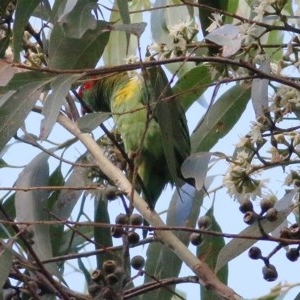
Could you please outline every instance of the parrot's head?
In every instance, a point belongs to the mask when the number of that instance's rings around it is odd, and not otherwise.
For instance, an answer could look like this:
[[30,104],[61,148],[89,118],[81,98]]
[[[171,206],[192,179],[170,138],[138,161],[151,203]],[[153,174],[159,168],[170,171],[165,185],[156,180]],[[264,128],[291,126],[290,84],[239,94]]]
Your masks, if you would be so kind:
[[[110,112],[110,106],[112,99],[112,95],[114,91],[122,86],[127,84],[129,79],[126,72],[122,72],[115,74],[111,75],[100,78],[93,77],[89,80],[84,83],[79,89],[78,94],[85,104],[87,104],[85,108],[83,103],[82,108],[83,114],[91,111],[95,111]],[[90,107],[90,109],[87,108]]]
[[92,79],[92,80],[87,81],[79,88],[78,93],[79,96],[81,101],[81,111],[83,115],[90,112],[94,109],[93,104],[93,98],[95,98],[94,91],[97,81],[96,79]]

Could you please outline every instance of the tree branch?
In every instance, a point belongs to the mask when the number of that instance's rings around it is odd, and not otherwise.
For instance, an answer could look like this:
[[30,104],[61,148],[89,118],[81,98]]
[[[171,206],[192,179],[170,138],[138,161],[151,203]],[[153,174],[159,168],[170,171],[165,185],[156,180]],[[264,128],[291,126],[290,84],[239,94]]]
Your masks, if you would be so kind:
[[[135,190],[134,192],[131,184],[122,172],[122,171],[112,164],[104,155],[103,151],[88,133],[82,133],[74,122],[61,114],[58,118],[58,123],[80,140],[92,155],[102,172],[114,182],[122,191],[132,203],[142,216],[148,221],[150,225],[157,227],[165,227],[164,223],[159,216],[154,210],[150,210],[147,204],[139,195]],[[159,240],[173,251],[197,276],[202,285],[224,299],[229,299],[233,300],[242,299],[238,294],[219,280],[214,272],[209,267],[207,264],[197,258],[172,232],[166,231],[158,231],[156,233]]]

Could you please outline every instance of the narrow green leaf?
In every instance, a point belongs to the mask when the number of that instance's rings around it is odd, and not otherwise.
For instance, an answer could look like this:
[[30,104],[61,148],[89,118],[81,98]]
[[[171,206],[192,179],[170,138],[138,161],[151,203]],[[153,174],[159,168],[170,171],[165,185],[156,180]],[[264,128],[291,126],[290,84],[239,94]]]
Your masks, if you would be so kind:
[[[256,119],[264,115],[265,112],[268,111],[269,98],[268,95],[268,88],[269,80],[266,79],[256,78],[252,80],[251,93],[252,103],[255,113]],[[267,73],[271,73],[270,61],[271,60],[267,59],[260,64],[259,69],[261,71]]]
[[[49,203],[48,202],[48,197],[49,191],[41,189],[39,190],[33,190],[25,192],[23,191],[17,191],[15,199],[16,217],[18,221],[22,222],[41,221],[45,221],[49,220],[49,215],[47,212]],[[41,153],[34,158],[23,170],[18,177],[16,185],[20,189],[24,188],[48,186],[49,177],[49,166],[48,161],[49,155],[45,153]],[[32,239],[34,243],[33,243],[32,247],[39,259],[42,260],[53,257],[49,225],[39,224],[33,224],[31,227],[34,233]],[[48,271],[59,278],[61,277],[56,264],[52,263],[45,266]]]
[[0,287],[2,288],[7,280],[12,267],[13,253],[12,255],[11,249],[12,243],[9,241],[7,244],[1,243],[0,252],[0,263],[1,267],[0,278]]
[[141,36],[145,29],[147,25],[147,23],[145,22],[139,22],[141,23],[123,24],[111,25],[109,26],[110,30],[117,31],[124,31],[124,32],[132,34],[138,37],[138,38]]
[[54,22],[53,16],[53,12],[51,8],[51,6],[48,0],[41,0],[39,4],[35,9],[32,15],[33,16],[40,19],[53,24]]
[[30,17],[34,10],[40,2],[40,0],[30,0],[32,1],[24,0],[18,0],[17,3],[14,20],[15,20],[13,28],[13,35],[12,46],[14,54],[14,61],[17,62],[20,60],[20,53],[22,49],[22,43],[25,26],[26,26]]
[[[293,208],[292,206],[289,206],[295,194],[295,191],[292,191],[287,194],[275,204],[275,207],[278,211],[278,216],[275,221],[271,222],[265,219],[260,220],[260,225],[256,222],[249,226],[245,229],[239,233],[239,235],[252,236],[258,238],[262,236],[261,231],[261,227],[266,234],[267,234],[273,231],[285,221],[287,216],[292,212]],[[257,241],[254,239],[241,239],[237,238],[231,240],[220,252],[218,258],[215,269],[215,272],[217,272],[230,261],[242,253],[254,244]]]
[[184,110],[187,111],[190,106],[202,95],[207,88],[208,84],[212,82],[208,67],[201,65],[203,66],[198,66],[193,68],[189,71],[184,74],[176,83],[172,90],[176,101],[180,102]]
[[[131,55],[136,55],[137,47],[137,40],[135,37],[130,39],[130,41],[128,44],[128,35],[125,33],[130,33],[136,25],[130,23],[143,24],[143,19],[141,13],[135,14],[131,16],[132,20],[126,23],[123,22],[116,2],[115,1],[113,8],[114,9],[111,13],[110,18],[110,23],[109,27],[112,31],[111,30],[109,41],[107,45],[103,54],[103,59],[106,65],[115,65],[124,64],[125,58]],[[139,3],[133,3],[130,5],[130,9],[137,10],[142,9],[141,2],[140,0]],[[140,26],[142,28],[138,28],[138,33],[142,33],[144,25]],[[122,4],[127,6],[126,2],[121,0]],[[133,31],[137,31],[136,27]]]
[[53,74],[41,73],[42,72],[29,71],[31,72],[26,72],[16,73],[12,79],[6,86],[2,87],[0,87],[0,95],[2,95],[8,91],[14,90],[17,91],[24,85],[36,82],[45,82],[45,84],[50,83],[53,78],[54,78]]
[[235,85],[222,95],[212,106],[201,120],[191,136],[192,153],[197,152],[204,152],[208,151],[217,143],[219,139],[225,136],[240,118],[250,98],[250,91],[245,89],[239,85]]
[[[93,1],[89,0],[78,0],[74,6],[74,1],[68,1],[66,4],[65,10],[61,16],[59,17],[58,22],[61,24],[66,36],[71,38],[80,39],[84,34],[88,30],[95,30],[97,26],[97,22],[94,15],[92,14],[92,10],[97,9],[97,3]],[[67,10],[67,4],[72,3],[70,8]]]
[[40,135],[40,139],[46,139],[50,133],[57,120],[59,113],[72,84],[79,78],[82,76],[80,75],[61,74],[57,76],[51,83],[51,92],[47,95],[42,111],[44,118],[41,122]]
[[[69,218],[74,207],[77,203],[79,199],[82,194],[83,190],[65,189],[60,192],[60,194],[58,198],[52,209],[53,214],[58,218],[64,220]],[[77,166],[75,166],[72,171],[65,183],[64,187],[73,187],[71,188],[87,186],[91,183],[91,179],[88,178],[89,169]],[[81,157],[77,162],[84,162]]]
[[88,243],[87,238],[92,239],[94,238],[94,228],[90,226],[84,226],[85,222],[81,222],[81,226],[76,229],[76,234],[73,229],[73,228],[68,229],[64,231],[63,231],[62,235],[57,237],[56,242],[57,240],[57,244],[55,245],[58,249],[57,250],[56,255],[64,255],[68,253],[74,253],[78,252]]
[[[224,238],[207,235],[208,236],[204,236],[203,242],[197,249],[197,256],[204,261],[209,265],[211,269],[215,269],[219,253],[223,248],[225,246],[225,242]],[[217,232],[222,232],[222,231],[217,221],[214,216],[214,211],[212,206],[206,214],[212,221],[212,226],[208,229]],[[207,289],[200,285],[201,300],[218,300],[219,298],[213,293],[208,289]],[[225,284],[227,284],[228,276],[228,266],[227,266],[221,270],[217,274],[219,279]]]
[[22,125],[24,121],[32,109],[38,98],[41,92],[42,87],[46,84],[43,80],[38,82],[33,82],[25,85],[19,90],[14,93],[3,102],[1,98],[0,99],[1,106],[0,109],[0,121],[1,125],[0,130],[0,149],[3,149],[6,144]]
[[101,124],[108,119],[111,115],[110,113],[100,112],[94,112],[96,113],[91,113],[87,114],[80,118],[76,121],[77,123],[78,128],[83,132],[88,133],[92,131],[98,127]]
[[11,79],[13,78],[15,70],[14,69],[11,65],[4,60],[0,60],[0,86],[6,86]]
[[[102,193],[94,198],[94,222],[98,223],[111,224],[109,215],[108,210],[107,201]],[[102,227],[94,227],[95,250],[107,247],[111,247],[113,245],[111,236],[110,232],[110,228],[100,228]],[[102,268],[104,261],[114,259],[112,260],[116,260],[116,253],[107,252],[97,256],[97,268]],[[121,264],[121,261],[116,262]]]
[[116,0],[118,7],[119,13],[122,20],[123,24],[130,24],[131,22],[129,12],[128,1],[118,0]]
[[97,26],[95,30],[87,30],[83,35],[81,39],[76,39],[65,36],[63,29],[59,23],[55,24],[50,36],[49,55],[49,68],[66,69],[70,69],[93,68],[100,59],[108,41],[109,36],[109,32],[106,30],[108,23],[104,21],[98,21]]

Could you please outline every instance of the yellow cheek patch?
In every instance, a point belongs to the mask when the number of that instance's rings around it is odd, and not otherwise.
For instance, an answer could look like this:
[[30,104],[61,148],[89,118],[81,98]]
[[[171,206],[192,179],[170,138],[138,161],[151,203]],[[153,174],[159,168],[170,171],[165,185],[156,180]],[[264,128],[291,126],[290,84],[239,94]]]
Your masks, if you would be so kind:
[[121,104],[125,101],[131,100],[136,96],[137,91],[137,87],[140,88],[140,83],[138,79],[136,78],[132,78],[125,86],[118,90],[115,97],[115,101],[114,105],[117,106]]

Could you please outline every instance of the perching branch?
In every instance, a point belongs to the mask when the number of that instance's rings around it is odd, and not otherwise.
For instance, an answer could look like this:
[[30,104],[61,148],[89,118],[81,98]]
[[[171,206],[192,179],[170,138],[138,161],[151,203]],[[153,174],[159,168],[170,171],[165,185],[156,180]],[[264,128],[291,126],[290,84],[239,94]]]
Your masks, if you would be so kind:
[[[75,136],[81,141],[94,158],[98,166],[105,175],[110,178],[127,197],[131,201],[133,205],[146,220],[154,227],[164,227],[165,225],[159,216],[154,210],[150,210],[147,204],[139,195],[136,191],[132,191],[132,186],[121,170],[112,164],[105,156],[103,151],[88,133],[82,133],[74,122],[61,114],[58,118],[58,123]],[[159,240],[173,251],[197,276],[202,285],[224,299],[229,299],[233,300],[242,299],[237,293],[219,280],[214,272],[210,269],[208,265],[199,259],[170,231],[158,231],[156,233],[158,240]]]

